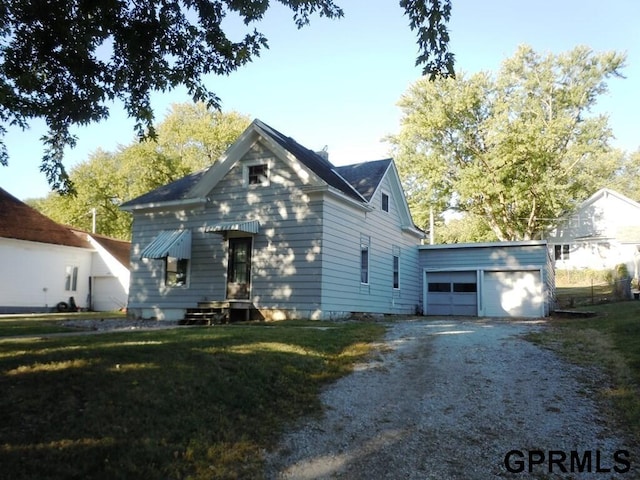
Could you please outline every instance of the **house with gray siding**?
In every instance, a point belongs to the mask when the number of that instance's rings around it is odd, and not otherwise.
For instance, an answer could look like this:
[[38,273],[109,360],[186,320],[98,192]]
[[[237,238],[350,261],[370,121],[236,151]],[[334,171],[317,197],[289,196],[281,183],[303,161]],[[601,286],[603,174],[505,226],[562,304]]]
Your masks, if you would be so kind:
[[421,284],[418,262],[419,248],[424,233],[414,225],[393,160],[389,159],[337,167],[331,164],[324,153],[310,150],[262,122],[256,119],[214,165],[127,202],[120,207],[133,214],[130,285],[128,311],[132,317],[178,320],[188,315],[217,309],[246,318],[280,319],[293,318],[329,319],[346,317],[354,313],[412,314],[418,312]]

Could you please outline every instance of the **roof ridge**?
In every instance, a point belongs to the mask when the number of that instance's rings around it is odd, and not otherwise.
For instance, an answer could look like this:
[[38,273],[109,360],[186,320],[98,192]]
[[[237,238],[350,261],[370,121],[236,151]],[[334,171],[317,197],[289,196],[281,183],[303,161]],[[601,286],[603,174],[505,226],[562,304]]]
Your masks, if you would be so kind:
[[[301,162],[328,184],[355,198],[360,201],[367,202],[357,189],[340,174],[336,170],[336,166],[332,164],[329,160],[320,155],[316,152],[301,144],[293,138],[282,133],[259,119],[255,119],[254,124],[275,140],[280,146],[284,148],[292,154]],[[336,177],[336,180],[329,179],[327,173]],[[327,172],[323,172],[319,167],[324,168]],[[316,166],[312,163],[320,164]],[[294,150],[303,150],[298,152]]]

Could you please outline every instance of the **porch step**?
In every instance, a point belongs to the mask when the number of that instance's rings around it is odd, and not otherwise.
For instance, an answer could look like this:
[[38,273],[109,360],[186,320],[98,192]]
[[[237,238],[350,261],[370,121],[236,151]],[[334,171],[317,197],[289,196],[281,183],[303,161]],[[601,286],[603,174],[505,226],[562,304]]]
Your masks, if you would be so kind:
[[242,316],[245,321],[250,319],[250,311],[253,306],[250,301],[239,301],[233,300],[231,301],[214,301],[198,302],[197,307],[193,308],[188,308],[182,321],[178,322],[182,325],[209,325],[225,323],[229,323],[232,317],[232,311],[244,311]]
[[196,307],[198,308],[188,308],[184,316],[183,320],[179,323],[183,325],[208,325],[224,323],[228,323],[228,310],[221,308],[204,307],[206,308]]

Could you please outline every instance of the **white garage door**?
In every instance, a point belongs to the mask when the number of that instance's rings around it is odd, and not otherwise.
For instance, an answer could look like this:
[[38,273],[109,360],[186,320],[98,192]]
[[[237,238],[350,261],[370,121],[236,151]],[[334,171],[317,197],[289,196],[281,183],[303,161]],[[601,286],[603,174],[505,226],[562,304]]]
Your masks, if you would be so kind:
[[113,277],[93,277],[92,292],[92,308],[96,311],[116,311],[126,306],[127,302],[127,293],[117,278]]
[[539,317],[544,316],[543,306],[544,302],[540,271],[509,271],[485,272],[483,286],[484,292],[485,312],[486,316],[529,317]]
[[426,311],[427,315],[452,315],[477,316],[477,275],[475,271],[467,271],[465,272],[426,272],[426,279],[427,290]]

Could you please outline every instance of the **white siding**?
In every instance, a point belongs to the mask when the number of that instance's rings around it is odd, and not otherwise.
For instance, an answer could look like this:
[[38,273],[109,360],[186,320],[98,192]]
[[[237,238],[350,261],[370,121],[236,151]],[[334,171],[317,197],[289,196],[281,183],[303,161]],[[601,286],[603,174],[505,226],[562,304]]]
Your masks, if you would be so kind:
[[130,270],[113,257],[104,247],[94,240],[90,235],[87,239],[97,251],[92,254],[91,270],[90,274],[92,278],[91,299],[91,308],[96,311],[111,311],[126,307],[128,299],[130,280]]
[[[72,296],[77,306],[86,308],[89,289],[89,280],[92,257],[92,252],[86,249],[4,238],[0,238],[0,263],[2,270],[0,277],[0,311],[44,311],[54,308],[58,302],[68,302]],[[78,268],[76,292],[65,290],[65,270],[67,266]]]
[[488,293],[484,298],[484,315],[494,317],[539,317],[544,316],[544,293],[539,270],[532,270],[528,271],[488,271],[483,274],[483,290]]
[[117,311],[127,306],[127,297],[118,278],[114,277],[97,276],[92,278],[92,297],[91,308],[96,311]]
[[634,262],[638,257],[638,246],[640,246],[640,204],[614,191],[603,189],[588,199],[570,216],[548,235],[551,254],[554,255],[554,245],[569,245],[569,258],[561,258],[555,261],[556,269],[572,269],[589,268],[598,270],[610,269],[621,263],[627,264],[629,272],[638,276]]

